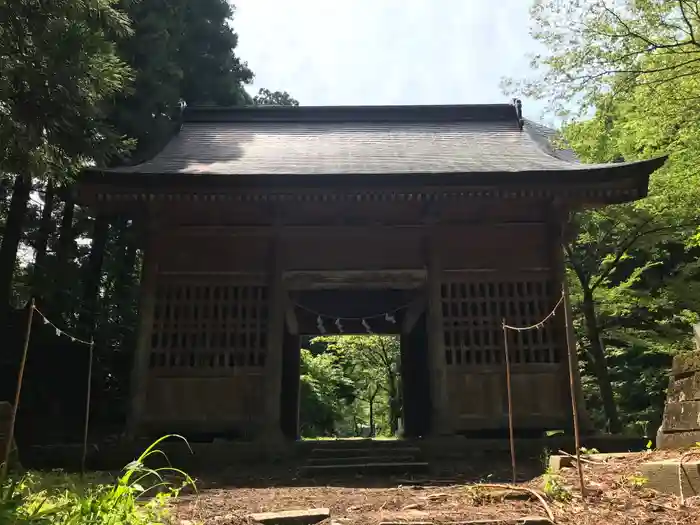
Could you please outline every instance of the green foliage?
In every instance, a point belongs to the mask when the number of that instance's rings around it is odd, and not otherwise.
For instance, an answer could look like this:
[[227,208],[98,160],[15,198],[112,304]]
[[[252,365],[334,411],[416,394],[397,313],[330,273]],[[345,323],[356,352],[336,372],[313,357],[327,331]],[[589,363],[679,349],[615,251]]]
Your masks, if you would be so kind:
[[690,348],[690,325],[697,321],[700,310],[700,271],[697,248],[700,219],[700,173],[695,168],[700,160],[700,148],[697,117],[700,102],[698,76],[700,13],[695,1],[666,2],[629,0],[620,2],[568,0],[535,0],[531,13],[533,34],[544,50],[532,59],[533,77],[504,83],[509,91],[549,101],[549,109],[569,118],[562,127],[562,137],[584,162],[636,161],[668,154],[668,163],[651,177],[649,197],[636,202],[576,213],[570,218],[578,234],[565,246],[580,354],[583,359],[582,379],[587,400],[597,426],[614,431],[628,430],[648,436],[659,422],[667,382],[666,371],[674,354]]
[[113,39],[128,34],[130,30],[127,16],[117,9],[115,0],[94,0],[88,9],[83,1],[42,2],[22,1],[0,3],[0,18],[4,21],[0,30],[0,157],[0,173],[7,174],[66,177],[90,159],[100,163],[109,155],[125,146],[123,139],[111,131],[104,121],[106,102],[125,87],[131,78],[131,70],[119,59]]
[[565,485],[565,481],[561,475],[553,472],[548,468],[543,475],[543,492],[551,499],[555,501],[566,502],[571,501],[572,495]]
[[[531,11],[532,34],[542,46],[542,52],[530,58],[536,75],[533,79],[507,80],[505,85],[531,97],[549,99],[554,109],[575,109],[574,114],[583,115],[591,108],[599,109],[601,95],[628,95],[641,86],[654,89],[682,78],[687,80],[697,78],[700,46],[696,38],[700,16],[696,2],[692,0],[680,0],[672,2],[652,0],[624,0],[617,2],[602,0],[533,0]],[[682,91],[673,98],[682,99]]]
[[[33,294],[46,314],[64,329],[85,336],[82,318],[95,316],[96,365],[93,423],[105,433],[120,432],[124,423],[137,315],[138,284],[142,254],[138,241],[139,231],[132,222],[116,216],[109,227],[102,269],[89,265],[94,223],[87,210],[71,203],[70,185],[79,169],[89,164],[116,166],[141,162],[158,152],[179,128],[183,105],[298,104],[288,93],[261,90],[255,99],[245,91],[254,74],[236,53],[238,37],[232,26],[234,9],[226,0],[107,0],[44,2],[21,0],[0,3],[0,36],[0,300],[0,316],[5,305],[22,306]],[[64,432],[66,417],[47,393],[56,386],[48,384],[43,392],[25,392],[26,412],[45,421],[49,412],[56,420],[57,432]],[[42,220],[42,208],[49,181],[54,182],[53,206]],[[69,382],[80,373],[66,368],[63,380]],[[89,283],[97,283],[96,294],[86,298]],[[16,180],[24,183],[20,191],[11,191]],[[44,250],[46,255],[33,261],[35,254]],[[95,302],[98,312],[88,311]],[[45,433],[33,432],[38,439]]]
[[[179,436],[164,436],[155,442],[136,460],[126,466],[121,476],[112,484],[105,484],[95,475],[92,480],[79,480],[74,477],[55,472],[50,474],[28,474],[18,479],[9,479],[0,484],[0,523],[56,525],[122,525],[146,525],[169,522],[168,501],[179,494],[182,489],[188,486],[195,488],[194,482],[187,474],[173,467],[149,468],[145,464],[148,459],[164,453],[156,447],[164,440],[173,437],[184,439]],[[177,482],[167,479],[174,474],[179,478]]]
[[392,336],[372,335],[360,335],[315,337],[311,342],[311,350],[302,350],[302,363],[301,420],[302,434],[307,437],[336,435],[349,436],[363,435],[363,429],[367,429],[370,435],[393,435],[397,432],[401,408],[398,366],[400,347],[398,339]]
[[244,86],[252,81],[253,73],[235,53],[239,38],[230,25],[235,9],[225,0],[178,0],[174,1],[154,0],[123,0],[122,4],[133,21],[133,34],[119,41],[118,48],[125,61],[133,67],[135,74],[134,86],[115,101],[111,117],[120,131],[136,140],[138,146],[129,158],[124,156],[112,159],[113,164],[142,162],[157,153],[178,129],[182,105],[206,105],[233,106],[253,103]]
[[286,92],[277,91],[273,92],[265,88],[261,88],[258,93],[253,99],[253,103],[257,105],[293,106],[298,106],[299,102]]
[[238,37],[231,27],[231,23],[234,13],[234,7],[225,0],[182,0],[185,21],[178,63],[182,71],[181,91],[183,100],[190,105],[207,105],[230,106],[250,104],[252,100],[243,87],[252,81],[254,75],[245,62],[236,56],[234,52],[238,44]]
[[303,436],[312,436],[317,437],[334,435],[337,430],[338,422],[344,420],[348,411],[348,404],[353,394],[353,384],[340,367],[335,356],[329,353],[321,353],[315,356],[310,350],[302,349],[301,354],[300,430]]

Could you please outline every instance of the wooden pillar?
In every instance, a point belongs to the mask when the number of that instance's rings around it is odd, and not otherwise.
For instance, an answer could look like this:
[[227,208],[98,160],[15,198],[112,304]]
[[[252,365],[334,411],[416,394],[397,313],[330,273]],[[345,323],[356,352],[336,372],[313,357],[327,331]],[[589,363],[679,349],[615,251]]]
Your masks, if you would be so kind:
[[430,234],[427,244],[427,316],[428,340],[428,363],[430,371],[430,392],[432,413],[431,424],[431,434],[435,436],[448,435],[452,433],[453,423],[449,418],[450,414],[447,384],[447,369],[444,346],[444,330],[442,310],[442,268],[434,234]]
[[282,386],[280,400],[281,410],[280,419],[280,423],[283,435],[288,440],[294,441],[300,439],[299,426],[300,378],[300,339],[298,334],[286,329],[284,333]]
[[153,241],[154,233],[149,231],[145,242],[140,283],[139,312],[137,332],[137,337],[134,354],[130,386],[131,403],[127,428],[127,434],[133,438],[138,434],[143,419],[147,396],[149,364],[151,349],[151,340],[156,293],[158,267],[157,262],[157,247]]
[[264,436],[266,440],[277,441],[282,439],[282,433],[280,423],[280,399],[282,388],[283,356],[285,311],[286,307],[286,293],[283,280],[283,271],[284,267],[282,245],[278,229],[271,240],[269,256],[268,273],[268,304],[267,351],[265,367],[265,389],[266,393],[265,420],[263,427]]

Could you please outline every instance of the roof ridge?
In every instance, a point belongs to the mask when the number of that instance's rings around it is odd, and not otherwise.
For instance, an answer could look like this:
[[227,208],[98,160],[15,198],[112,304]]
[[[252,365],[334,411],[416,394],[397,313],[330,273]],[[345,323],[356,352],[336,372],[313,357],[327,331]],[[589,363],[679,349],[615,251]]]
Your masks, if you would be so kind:
[[386,105],[364,106],[253,106],[227,107],[189,107],[184,110],[183,122],[304,122],[461,122],[467,121],[484,122],[509,122],[518,123],[519,118],[517,107],[513,104],[435,105]]

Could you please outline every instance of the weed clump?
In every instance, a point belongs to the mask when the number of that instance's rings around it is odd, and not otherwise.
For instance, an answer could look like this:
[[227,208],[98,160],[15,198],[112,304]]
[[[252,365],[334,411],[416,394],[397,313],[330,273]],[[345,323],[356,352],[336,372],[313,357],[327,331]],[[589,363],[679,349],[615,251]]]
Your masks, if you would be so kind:
[[166,455],[157,446],[168,438],[179,438],[187,443],[184,437],[170,434],[157,440],[151,445],[135,460],[127,465],[118,479],[111,483],[101,482],[97,476],[80,480],[75,477],[58,472],[45,474],[29,473],[17,478],[7,478],[0,487],[0,524],[9,523],[19,525],[148,525],[167,522],[168,516],[168,504],[171,499],[177,497],[182,489],[188,486],[196,489],[193,479],[183,471],[170,466],[151,468],[146,465],[147,460],[154,456],[161,456],[167,460]]

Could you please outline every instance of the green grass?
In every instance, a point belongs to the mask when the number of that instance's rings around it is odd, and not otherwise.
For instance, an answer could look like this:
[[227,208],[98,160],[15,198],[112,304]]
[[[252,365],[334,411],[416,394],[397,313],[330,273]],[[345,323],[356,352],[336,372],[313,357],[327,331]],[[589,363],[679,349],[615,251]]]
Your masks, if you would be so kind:
[[10,524],[17,525],[148,525],[168,522],[168,504],[171,499],[177,497],[182,489],[188,486],[196,489],[194,482],[185,472],[170,466],[150,469],[145,463],[156,455],[168,460],[158,445],[168,438],[179,438],[186,442],[181,436],[169,435],[159,439],[146,449],[139,458],[127,465],[117,479],[110,482],[105,474],[98,473],[87,475],[82,479],[78,476],[55,471],[50,473],[30,473],[17,477],[8,477],[0,486],[0,525]]

